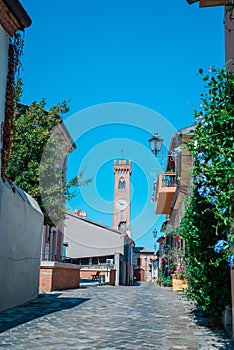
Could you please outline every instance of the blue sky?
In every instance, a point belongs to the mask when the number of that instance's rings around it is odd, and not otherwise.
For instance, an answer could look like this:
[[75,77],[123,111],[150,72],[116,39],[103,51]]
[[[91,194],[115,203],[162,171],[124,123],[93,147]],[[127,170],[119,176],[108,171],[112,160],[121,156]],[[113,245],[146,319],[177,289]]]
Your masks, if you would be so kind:
[[89,218],[96,221],[103,221],[110,226],[113,196],[113,160],[120,158],[122,148],[125,157],[133,160],[131,208],[132,212],[132,233],[137,245],[142,245],[149,249],[153,249],[153,240],[152,231],[155,227],[159,231],[165,217],[153,214],[155,204],[150,201],[153,188],[154,175],[161,169],[161,159],[156,160],[148,148],[148,140],[154,131],[158,131],[165,140],[165,152],[174,130],[193,124],[193,106],[199,109],[200,95],[203,90],[203,83],[198,73],[200,67],[207,71],[210,65],[220,67],[224,66],[224,44],[223,7],[218,7],[199,9],[198,4],[190,5],[184,0],[157,1],[153,0],[95,0],[41,1],[22,0],[21,2],[31,17],[33,22],[31,27],[26,30],[23,63],[24,92],[22,102],[29,104],[36,100],[46,99],[48,107],[64,100],[70,100],[71,111],[65,116],[65,122],[77,146],[77,150],[69,158],[68,177],[74,176],[79,170],[85,169],[85,177],[93,177],[92,185],[82,188],[78,197],[69,203],[71,209],[86,209]]

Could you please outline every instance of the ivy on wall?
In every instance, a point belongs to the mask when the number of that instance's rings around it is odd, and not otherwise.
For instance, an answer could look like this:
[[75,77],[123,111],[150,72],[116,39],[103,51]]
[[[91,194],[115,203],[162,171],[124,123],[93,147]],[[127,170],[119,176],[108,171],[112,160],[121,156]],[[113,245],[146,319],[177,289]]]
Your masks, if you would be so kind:
[[5,106],[5,119],[3,127],[3,134],[1,156],[1,174],[4,179],[5,170],[7,163],[11,143],[14,132],[14,124],[15,102],[15,88],[17,83],[18,77],[20,73],[21,63],[20,59],[22,55],[24,43],[24,32],[18,32],[10,38],[8,53],[8,70],[6,91]]

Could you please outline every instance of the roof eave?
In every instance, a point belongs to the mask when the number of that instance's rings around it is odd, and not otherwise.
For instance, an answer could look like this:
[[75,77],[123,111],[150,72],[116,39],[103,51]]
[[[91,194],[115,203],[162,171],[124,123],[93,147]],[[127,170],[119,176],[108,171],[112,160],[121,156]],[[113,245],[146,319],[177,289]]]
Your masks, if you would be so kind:
[[3,2],[7,7],[13,15],[19,24],[19,26],[18,30],[24,30],[24,28],[28,27],[31,25],[32,21],[28,14],[27,13],[24,8],[18,0],[2,0]]

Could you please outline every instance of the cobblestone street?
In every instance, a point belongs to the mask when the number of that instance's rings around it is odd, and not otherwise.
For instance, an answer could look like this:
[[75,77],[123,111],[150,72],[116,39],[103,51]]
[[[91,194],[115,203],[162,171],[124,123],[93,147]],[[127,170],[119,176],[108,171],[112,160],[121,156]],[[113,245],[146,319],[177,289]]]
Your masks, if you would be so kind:
[[191,303],[185,300],[182,293],[175,293],[169,288],[161,288],[152,283],[143,283],[129,287],[122,286],[116,287],[104,285],[83,286],[79,289],[53,293],[42,295],[36,300],[23,306],[5,312],[0,315],[0,349],[44,349],[48,350],[77,349],[137,349],[180,350],[234,349],[232,342],[221,329],[214,329],[214,327],[208,327],[209,320],[204,318],[197,319],[191,312]]

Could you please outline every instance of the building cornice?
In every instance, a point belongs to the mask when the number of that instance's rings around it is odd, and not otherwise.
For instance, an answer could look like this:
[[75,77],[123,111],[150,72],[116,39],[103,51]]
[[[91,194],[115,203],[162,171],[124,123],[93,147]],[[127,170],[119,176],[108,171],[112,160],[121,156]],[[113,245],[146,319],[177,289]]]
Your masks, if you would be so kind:
[[0,0],[0,23],[7,33],[8,35],[13,36],[17,30],[24,30],[25,27],[29,27],[31,25],[32,21],[23,7],[18,0]]

